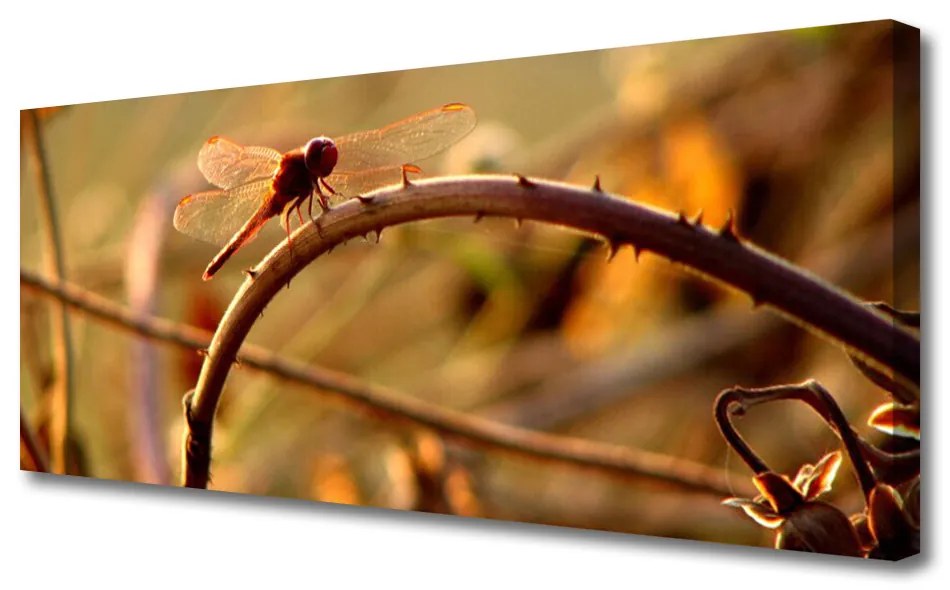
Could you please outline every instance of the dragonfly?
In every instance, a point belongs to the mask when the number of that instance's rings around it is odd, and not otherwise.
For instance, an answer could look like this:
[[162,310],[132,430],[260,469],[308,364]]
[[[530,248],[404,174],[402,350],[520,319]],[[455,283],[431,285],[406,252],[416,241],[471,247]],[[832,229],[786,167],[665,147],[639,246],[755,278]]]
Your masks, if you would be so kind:
[[180,200],[174,214],[174,227],[185,235],[223,247],[204,271],[203,280],[210,280],[235,252],[251,241],[271,218],[280,216],[290,242],[290,214],[296,211],[300,224],[304,222],[300,209],[305,201],[311,221],[314,194],[324,213],[333,204],[400,180],[406,172],[420,173],[421,169],[412,163],[438,154],[459,141],[475,128],[476,120],[473,108],[461,103],[450,103],[408,117],[377,129],[362,131],[334,138],[323,136],[314,137],[303,146],[284,153],[270,147],[244,146],[222,136],[210,137],[199,151],[197,165],[207,181],[218,189],[189,195]]

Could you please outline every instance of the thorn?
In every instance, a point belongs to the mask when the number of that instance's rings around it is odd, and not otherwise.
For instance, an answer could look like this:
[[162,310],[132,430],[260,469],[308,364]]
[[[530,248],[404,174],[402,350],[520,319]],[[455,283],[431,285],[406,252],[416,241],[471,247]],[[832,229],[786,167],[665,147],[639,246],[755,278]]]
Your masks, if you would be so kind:
[[520,229],[522,227],[523,219],[519,217],[515,217],[514,220],[516,229]]
[[374,200],[376,198],[372,196],[368,196],[356,195],[355,198],[361,203],[365,205],[371,204]]
[[525,176],[516,173],[517,180],[518,184],[524,188],[528,188],[528,189],[536,187],[536,184],[527,179]]
[[474,219],[474,223],[478,223],[482,220],[484,216],[484,212],[480,211],[478,211],[475,215]]
[[686,217],[683,211],[681,209],[677,215],[676,223],[690,229],[693,229]]
[[381,236],[382,227],[380,227],[375,229],[376,235],[376,239],[374,243],[379,244]]
[[257,278],[258,274],[258,273],[255,269],[251,268],[246,268],[243,272],[252,280]]
[[242,368],[243,363],[242,362],[240,358],[236,356],[233,362],[234,366],[237,368]]
[[189,431],[191,430],[193,425],[193,408],[192,404],[195,393],[194,388],[183,395],[182,400],[183,411]]
[[642,249],[638,246],[634,244],[632,244],[634,252],[635,260],[637,262],[639,262],[640,255],[642,251]]
[[606,260],[608,263],[612,261],[616,255],[621,245],[619,241],[615,238],[606,238],[605,245],[607,248],[607,255]]
[[206,348],[201,348],[196,351],[198,355],[199,356],[203,358],[207,357],[210,351]]
[[726,221],[719,231],[719,236],[724,239],[737,243],[739,243],[739,239],[735,230],[734,217],[732,209],[730,209]]
[[410,164],[404,164],[401,169],[402,179],[402,184],[405,189],[413,185],[409,180],[408,175],[409,172],[416,173],[421,173],[422,169],[417,166]]
[[703,213],[703,209],[700,209],[696,215],[691,221],[694,227],[698,227],[702,225]]
[[595,175],[595,179],[593,187],[592,187],[595,192],[602,193],[603,191],[601,187],[600,175]]

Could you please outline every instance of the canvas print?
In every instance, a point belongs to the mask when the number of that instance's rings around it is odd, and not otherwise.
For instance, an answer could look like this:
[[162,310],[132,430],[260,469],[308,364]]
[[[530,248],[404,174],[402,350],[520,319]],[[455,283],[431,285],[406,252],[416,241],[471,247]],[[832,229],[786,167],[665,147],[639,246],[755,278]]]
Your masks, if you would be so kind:
[[894,21],[879,21],[88,104],[21,110],[20,281],[20,465],[23,470],[245,494],[668,537],[868,559],[899,560],[920,552],[920,31]]

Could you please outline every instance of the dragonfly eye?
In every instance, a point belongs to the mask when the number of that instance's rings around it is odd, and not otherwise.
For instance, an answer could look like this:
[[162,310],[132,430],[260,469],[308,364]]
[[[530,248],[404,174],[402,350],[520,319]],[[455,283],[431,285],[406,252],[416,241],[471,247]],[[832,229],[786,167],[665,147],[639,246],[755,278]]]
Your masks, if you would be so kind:
[[336,146],[330,138],[323,136],[311,139],[307,144],[304,151],[305,164],[312,175],[316,178],[322,178],[328,176],[332,171],[337,162],[338,156],[338,151]]

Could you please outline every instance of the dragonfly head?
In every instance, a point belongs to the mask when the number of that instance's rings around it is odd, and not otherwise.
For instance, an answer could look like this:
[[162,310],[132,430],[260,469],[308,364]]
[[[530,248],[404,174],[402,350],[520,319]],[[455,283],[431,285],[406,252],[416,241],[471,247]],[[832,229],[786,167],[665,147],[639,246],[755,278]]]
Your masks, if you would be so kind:
[[304,155],[305,163],[314,180],[328,176],[332,171],[337,162],[338,156],[338,151],[336,146],[330,138],[323,136],[312,138],[304,148]]

